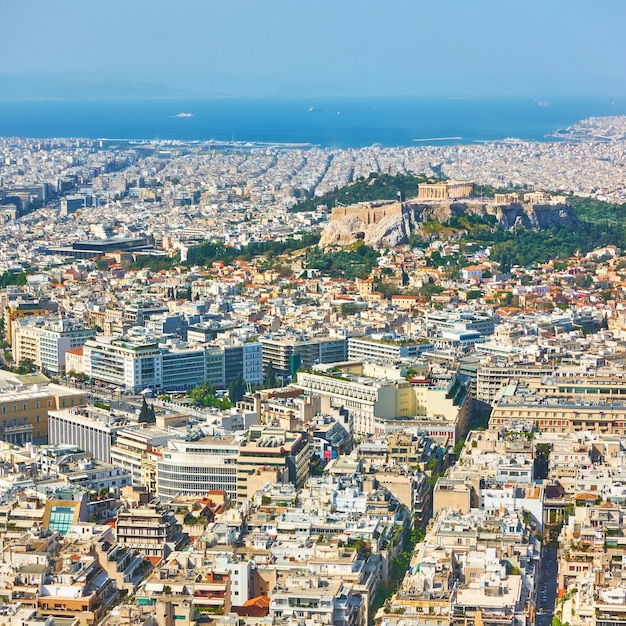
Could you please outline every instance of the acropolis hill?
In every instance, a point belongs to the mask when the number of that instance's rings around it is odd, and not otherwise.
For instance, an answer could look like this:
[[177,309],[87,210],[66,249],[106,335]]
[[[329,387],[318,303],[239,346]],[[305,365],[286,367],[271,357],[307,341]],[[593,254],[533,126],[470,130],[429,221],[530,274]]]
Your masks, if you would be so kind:
[[564,196],[554,196],[541,192],[526,193],[523,197],[516,193],[506,194],[497,194],[492,198],[473,197],[473,183],[466,181],[444,181],[432,184],[420,184],[417,198],[405,202],[395,201],[364,202],[349,206],[340,206],[332,209],[331,220],[323,232],[319,245],[324,248],[333,245],[345,245],[361,240],[376,248],[400,245],[408,242],[410,235],[421,231],[424,221],[430,220],[446,223],[465,214],[479,216],[494,215],[501,228],[510,229],[517,225],[543,230],[555,224],[572,225],[572,211]]

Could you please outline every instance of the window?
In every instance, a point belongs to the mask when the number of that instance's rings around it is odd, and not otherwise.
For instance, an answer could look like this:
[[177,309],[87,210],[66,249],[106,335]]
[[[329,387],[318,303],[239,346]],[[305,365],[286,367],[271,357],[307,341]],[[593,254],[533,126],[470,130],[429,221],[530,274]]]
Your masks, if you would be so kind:
[[36,423],[38,423],[39,425],[40,421],[40,417],[38,414],[36,417]]
[[40,407],[40,403],[38,400],[35,404],[35,406],[38,410]]
[[61,535],[65,535],[68,531],[74,520],[74,506],[60,506],[52,506],[50,514],[49,525],[48,524],[49,529],[58,531]]

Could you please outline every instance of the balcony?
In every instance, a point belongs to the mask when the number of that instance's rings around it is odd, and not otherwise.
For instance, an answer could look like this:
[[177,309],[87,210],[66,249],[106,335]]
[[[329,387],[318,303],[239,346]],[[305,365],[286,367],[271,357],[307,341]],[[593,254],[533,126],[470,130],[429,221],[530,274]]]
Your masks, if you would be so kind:
[[32,424],[20,424],[22,425],[8,426],[2,429],[5,436],[9,435],[13,435],[27,433],[32,433],[33,428]]

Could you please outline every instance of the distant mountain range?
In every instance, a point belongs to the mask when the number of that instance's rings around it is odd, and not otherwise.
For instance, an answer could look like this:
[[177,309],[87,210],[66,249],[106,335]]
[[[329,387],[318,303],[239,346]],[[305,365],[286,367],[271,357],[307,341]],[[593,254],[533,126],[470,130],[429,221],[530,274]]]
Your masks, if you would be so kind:
[[0,76],[0,100],[48,99],[81,99],[132,98],[181,98],[200,97],[205,94],[175,88],[152,82],[108,79],[102,80],[40,74],[22,74],[11,76]]
[[[263,80],[258,77],[251,81],[246,77],[215,74],[204,76],[196,76],[183,72],[169,85],[167,76],[160,82],[138,78],[92,77],[83,75],[39,73],[32,72],[9,75],[0,75],[0,100],[65,99],[119,99],[184,98],[257,97],[360,97],[376,94],[354,87],[348,89],[342,85],[319,82],[293,81],[287,83],[271,79]],[[190,89],[184,85],[194,85]]]

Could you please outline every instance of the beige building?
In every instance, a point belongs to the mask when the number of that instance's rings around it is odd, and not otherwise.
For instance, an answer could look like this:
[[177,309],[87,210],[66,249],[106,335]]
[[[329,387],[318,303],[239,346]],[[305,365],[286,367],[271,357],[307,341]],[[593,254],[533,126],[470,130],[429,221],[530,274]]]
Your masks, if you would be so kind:
[[[42,381],[38,384],[18,386],[11,388],[0,394],[0,439],[18,445],[23,445],[30,442],[39,443],[46,443],[48,438],[48,412],[66,408],[84,406],[86,402],[85,391],[72,389],[58,385],[46,384],[44,377],[39,377]],[[29,377],[18,377],[25,381]]]
[[309,393],[321,397],[322,409],[346,408],[354,419],[354,435],[361,436],[376,434],[386,435],[389,431],[408,427],[412,417],[418,422],[427,424],[430,434],[443,433],[453,441],[466,430],[470,415],[470,398],[466,387],[460,384],[458,377],[453,373],[443,380],[432,381],[428,379],[407,381],[403,376],[403,371],[393,366],[370,363],[350,363],[314,373],[298,372],[297,385]]
[[463,480],[447,478],[439,478],[435,486],[433,493],[433,516],[443,509],[454,509],[459,510],[461,514],[465,514],[469,512],[471,504],[472,487]]
[[418,185],[418,200],[445,200],[469,197],[473,196],[474,188],[474,183],[469,181],[461,181],[450,180],[436,183],[423,183]]
[[626,435],[626,402],[612,398],[607,385],[605,397],[593,394],[562,396],[548,396],[537,393],[529,393],[527,388],[519,393],[516,387],[506,387],[500,398],[495,401],[489,424],[490,430],[500,430],[504,429],[517,430],[523,425],[529,428],[533,426],[543,432],[552,433],[569,433],[583,430],[598,434]]
[[254,426],[249,429],[248,440],[238,448],[237,463],[237,502],[244,502],[249,495],[248,484],[254,477],[259,470],[268,470],[281,473],[284,477],[285,482],[289,482],[299,488],[303,486],[309,474],[309,465],[312,452],[307,436],[301,433],[293,433],[280,428],[265,426]]
[[510,204],[517,203],[521,202],[521,196],[517,193],[503,193],[499,194],[494,194],[494,204]]

